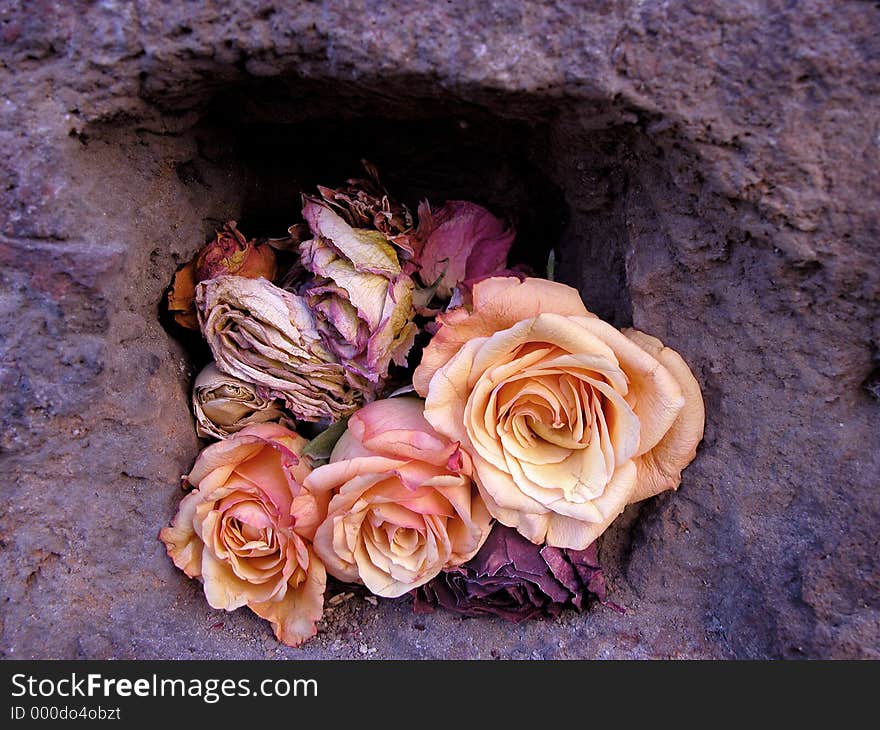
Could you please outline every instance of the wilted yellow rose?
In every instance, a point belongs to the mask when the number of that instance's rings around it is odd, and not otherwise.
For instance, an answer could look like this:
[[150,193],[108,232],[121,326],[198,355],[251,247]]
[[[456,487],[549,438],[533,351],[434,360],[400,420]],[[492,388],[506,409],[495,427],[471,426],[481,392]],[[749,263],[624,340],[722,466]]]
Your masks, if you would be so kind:
[[314,545],[331,575],[346,582],[363,582],[374,594],[394,598],[433,579],[441,570],[464,563],[476,553],[489,534],[491,519],[471,479],[469,458],[453,443],[439,436],[423,418],[423,402],[413,398],[396,398],[370,403],[351,417],[348,427],[331,454],[330,463],[314,470],[306,480],[306,486],[316,494],[333,494],[326,519],[317,530]]
[[327,500],[302,487],[310,468],[299,457],[306,440],[278,424],[256,424],[202,450],[188,478],[196,489],[184,498],[171,525],[159,533],[175,566],[202,582],[208,603],[214,608],[231,611],[245,605],[271,623],[278,639],[293,647],[315,634],[322,612],[326,575],[324,566],[312,549],[311,540],[326,511]]
[[413,377],[417,392],[426,397],[425,416],[438,432],[461,445],[473,459],[475,478],[491,514],[535,543],[545,542],[556,547],[584,549],[601,534],[626,505],[679,486],[682,469],[693,459],[704,428],[704,408],[699,386],[681,357],[656,339],[636,330],[619,331],[588,312],[574,288],[545,280],[498,277],[474,285],[472,306],[457,309],[439,317],[440,326]]
[[395,249],[380,231],[352,227],[326,203],[306,198],[303,214],[315,237],[300,244],[301,264],[316,277],[302,289],[327,348],[343,362],[347,370],[375,385],[371,397],[378,391],[387,377],[390,364],[404,365],[418,329],[414,322],[413,281],[402,269]]

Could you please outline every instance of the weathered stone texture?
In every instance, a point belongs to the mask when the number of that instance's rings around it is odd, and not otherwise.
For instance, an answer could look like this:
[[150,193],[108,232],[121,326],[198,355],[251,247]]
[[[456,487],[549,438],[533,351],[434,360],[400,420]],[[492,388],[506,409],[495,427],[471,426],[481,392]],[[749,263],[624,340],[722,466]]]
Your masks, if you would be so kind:
[[[28,2],[0,8],[0,280],[0,325],[3,487],[0,491],[0,650],[5,657],[158,657],[867,657],[880,658],[880,266],[880,12],[874,2],[515,2],[469,3],[403,2],[140,2]],[[706,438],[680,489],[630,509],[601,546],[615,601],[631,608],[626,617],[604,610],[516,627],[493,621],[412,615],[408,602],[371,605],[356,597],[329,615],[320,635],[299,651],[278,646],[265,623],[247,613],[212,612],[195,585],[174,569],[156,538],[182,496],[177,483],[199,449],[187,407],[192,362],[158,322],[157,303],[176,264],[191,255],[216,223],[230,216],[268,227],[282,222],[300,187],[349,175],[358,155],[375,151],[388,175],[412,196],[470,195],[520,216],[523,254],[540,258],[555,243],[561,278],[580,287],[589,306],[618,324],[633,323],[682,352],[704,387],[708,416]]]

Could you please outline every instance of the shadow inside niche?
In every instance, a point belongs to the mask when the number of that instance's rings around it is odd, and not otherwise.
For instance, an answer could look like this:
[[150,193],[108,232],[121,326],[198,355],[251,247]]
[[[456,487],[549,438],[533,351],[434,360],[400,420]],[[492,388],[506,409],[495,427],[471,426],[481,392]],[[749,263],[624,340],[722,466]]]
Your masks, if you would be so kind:
[[[227,202],[217,206],[217,218],[205,222],[210,232],[232,217],[247,238],[284,237],[289,227],[301,221],[302,193],[317,194],[317,185],[339,187],[348,179],[366,177],[362,160],[368,160],[379,170],[382,184],[394,198],[408,205],[415,219],[419,202],[427,199],[435,209],[450,199],[470,200],[515,223],[517,234],[509,259],[510,265],[522,264],[536,276],[545,277],[549,253],[560,240],[567,216],[563,192],[544,173],[534,150],[543,148],[547,130],[543,126],[516,120],[502,120],[491,115],[447,116],[413,119],[372,116],[348,118],[325,117],[285,122],[246,119],[208,114],[194,132],[200,150],[199,158],[178,164],[179,180],[207,195],[200,169],[204,164],[227,170],[238,190],[239,209],[230,209]],[[175,326],[166,312],[160,312],[160,322],[185,347],[195,373],[211,360],[210,352],[200,336]]]
[[[200,154],[178,172],[184,182],[198,183],[199,164],[228,168],[238,187],[234,209],[218,210],[216,215],[236,219],[247,236],[283,236],[289,226],[300,220],[301,193],[314,193],[316,184],[336,187],[349,178],[362,176],[362,158],[375,164],[389,192],[416,212],[419,201],[427,198],[435,207],[450,199],[470,199],[515,222],[518,233],[509,261],[530,266],[536,276],[545,276],[549,250],[556,249],[556,278],[578,288],[590,310],[619,327],[632,324],[632,311],[624,260],[631,241],[626,222],[627,188],[641,131],[625,111],[606,99],[575,100],[518,92],[503,92],[475,87],[451,92],[422,77],[306,80],[286,77],[223,84],[204,81],[196,88],[166,90],[153,102],[172,116],[198,108],[202,120],[194,131]],[[206,233],[224,220],[207,221]]]
[[392,195],[409,206],[415,216],[419,201],[428,199],[435,208],[452,199],[466,199],[480,204],[515,223],[518,233],[509,261],[528,265],[537,275],[544,276],[549,252],[559,239],[566,218],[563,192],[549,181],[530,156],[534,136],[542,133],[523,123],[509,122],[504,125],[493,119],[471,120],[455,117],[409,120],[369,117],[354,119],[319,118],[291,124],[238,125],[227,130],[233,143],[230,150],[245,169],[245,198],[239,222],[248,235],[282,236],[291,224],[300,221],[300,194],[315,192],[317,184],[334,187],[353,177],[363,177],[362,158],[377,166],[383,183]]

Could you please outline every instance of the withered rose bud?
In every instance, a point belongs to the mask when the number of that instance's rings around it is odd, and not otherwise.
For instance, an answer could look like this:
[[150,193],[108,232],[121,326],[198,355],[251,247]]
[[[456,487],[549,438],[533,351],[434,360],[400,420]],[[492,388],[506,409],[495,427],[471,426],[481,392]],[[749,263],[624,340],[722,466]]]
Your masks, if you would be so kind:
[[275,398],[266,397],[263,389],[220,371],[213,362],[201,371],[194,383],[192,401],[198,435],[203,438],[225,439],[246,427],[258,423],[277,423],[291,429],[295,428],[294,420],[285,410],[281,401]]
[[374,384],[377,391],[386,378],[391,361],[403,366],[417,331],[414,319],[413,297],[414,283],[402,270],[395,250],[380,232],[372,230],[353,228],[322,201],[306,198],[303,214],[315,237],[300,246],[302,265],[316,277],[300,290],[315,315],[325,344],[350,371]]
[[196,279],[194,261],[191,260],[175,272],[170,286],[167,292],[167,308],[176,323],[182,327],[193,330],[198,330],[199,325],[194,303]]
[[264,278],[272,282],[276,274],[276,261],[275,254],[271,246],[248,241],[237,228],[235,221],[229,221],[217,232],[214,240],[201,249],[195,260],[195,276],[197,282],[223,275],[234,275],[249,278]]
[[350,225],[355,228],[371,228],[380,232],[407,257],[413,253],[410,238],[414,231],[413,216],[407,207],[391,198],[380,182],[377,169],[366,160],[362,160],[369,179],[349,179],[346,185],[338,189],[318,186],[319,193],[326,203]]
[[195,257],[175,273],[167,293],[167,309],[179,326],[197,331],[199,325],[195,307],[195,286],[201,281],[223,275],[235,275],[250,278],[264,278],[271,281],[275,278],[277,270],[275,253],[270,245],[247,241],[237,228],[235,221],[228,221],[216,234],[214,239],[199,250]]
[[433,210],[426,201],[419,206],[419,226],[415,239],[417,264],[421,281],[425,286],[436,287],[436,293],[442,299],[449,299],[455,287],[461,283],[499,274],[506,269],[507,257],[515,237],[515,229],[480,206],[467,201],[454,200],[446,202],[439,210]]
[[280,288],[263,279],[251,279],[235,276],[222,276],[199,283],[196,288],[196,302],[201,329],[212,351],[217,367],[224,372],[259,387],[266,396],[282,398],[287,409],[298,419],[312,421],[328,418],[335,420],[351,413],[372,391],[370,384],[344,367],[325,345],[312,310],[305,298]]
[[[535,545],[512,529],[496,523],[489,537],[476,555],[464,565],[447,570],[414,592],[414,610],[419,613],[431,612],[437,606],[468,616],[494,615],[513,622],[542,617],[553,618],[566,608],[583,611],[596,601],[605,602],[606,587],[603,574],[598,562],[596,544],[592,543],[584,550],[573,550]],[[622,610],[612,604],[607,605]]]

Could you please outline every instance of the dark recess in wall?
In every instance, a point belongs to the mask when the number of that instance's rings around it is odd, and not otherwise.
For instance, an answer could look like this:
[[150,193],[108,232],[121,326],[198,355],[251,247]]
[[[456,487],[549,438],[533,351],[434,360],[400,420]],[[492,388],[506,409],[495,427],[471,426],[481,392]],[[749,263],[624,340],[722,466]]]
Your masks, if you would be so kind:
[[393,196],[405,202],[415,215],[419,201],[427,199],[437,208],[447,199],[470,199],[515,222],[518,233],[510,261],[528,264],[537,275],[544,275],[549,250],[558,242],[565,220],[565,205],[562,192],[547,179],[529,156],[536,130],[523,123],[496,123],[451,117],[411,120],[368,117],[351,119],[323,118],[288,124],[239,125],[229,129],[233,154],[246,170],[247,191],[239,225],[249,235],[280,236],[300,218],[300,192],[315,192],[315,184],[336,186],[353,177],[362,177],[364,173],[360,160],[365,158],[378,167],[383,183]]
[[[314,193],[317,183],[332,187],[364,174],[360,159],[367,159],[378,168],[386,188],[415,212],[421,199],[438,206],[448,199],[470,199],[515,222],[518,233],[510,261],[529,265],[534,275],[545,276],[549,251],[556,250],[556,278],[580,289],[590,310],[619,327],[632,324],[632,307],[626,272],[626,256],[632,242],[625,222],[629,179],[641,166],[637,151],[646,140],[630,114],[603,99],[588,105],[597,120],[585,128],[571,116],[567,101],[525,93],[482,90],[466,103],[460,95],[441,90],[422,77],[391,77],[347,83],[337,78],[321,81],[284,77],[223,83],[214,82],[153,101],[173,119],[199,109],[200,121],[194,130],[202,156],[213,165],[228,169],[240,187],[242,202],[238,209],[217,211],[218,219],[205,221],[206,236],[227,218],[235,218],[246,235],[280,237],[292,223],[300,222],[301,193]],[[199,184],[197,164],[177,170],[182,180]]]

